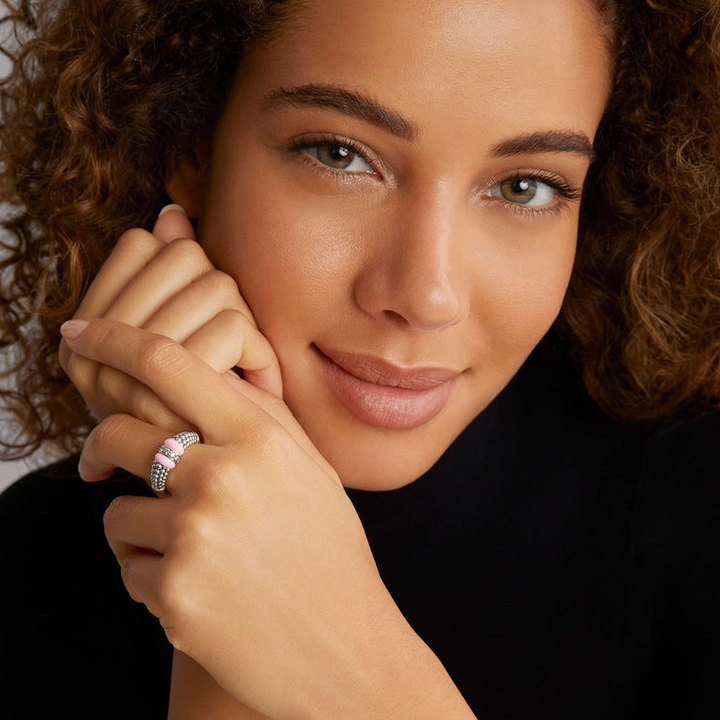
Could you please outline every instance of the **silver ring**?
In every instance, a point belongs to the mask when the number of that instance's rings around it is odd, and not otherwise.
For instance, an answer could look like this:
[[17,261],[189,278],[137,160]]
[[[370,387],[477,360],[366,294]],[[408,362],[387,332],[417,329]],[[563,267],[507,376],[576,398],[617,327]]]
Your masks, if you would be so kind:
[[[151,465],[150,478],[150,484],[153,490],[160,494],[166,492],[166,480],[169,473],[181,460],[181,453],[166,444],[170,441],[165,439],[165,442],[158,447],[157,453]],[[183,453],[186,448],[193,444],[200,443],[200,438],[197,433],[190,431],[183,431],[173,436],[172,440],[181,446]],[[161,461],[157,458],[161,456]]]

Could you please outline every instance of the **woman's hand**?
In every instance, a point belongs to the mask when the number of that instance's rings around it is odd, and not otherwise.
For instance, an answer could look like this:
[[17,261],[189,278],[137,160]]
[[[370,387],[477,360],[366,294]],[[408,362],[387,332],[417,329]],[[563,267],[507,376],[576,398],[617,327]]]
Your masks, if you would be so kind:
[[[254,318],[232,279],[214,269],[197,244],[193,227],[180,206],[168,206],[160,214],[152,234],[136,229],[125,233],[104,265],[76,313],[75,318],[114,316],[129,323],[142,322],[156,332],[181,341],[218,372],[234,366],[243,366],[249,381],[282,397],[282,389],[278,361],[258,331]],[[98,421],[114,413],[127,412],[166,428],[170,434],[190,425],[163,404],[149,388],[120,371],[72,353],[63,339],[60,348],[61,363]],[[173,659],[170,718],[262,718],[223,692],[206,672],[189,658],[176,651]],[[142,295],[142,286],[151,286],[153,291],[146,299]],[[184,241],[171,249],[167,245],[177,239]],[[184,256],[178,267],[176,257],[182,249]],[[210,318],[209,326],[202,326],[203,318]],[[168,267],[174,267],[180,272],[168,273]],[[228,371],[232,385],[235,371]]]
[[[418,691],[415,664],[440,663],[410,629],[382,583],[361,524],[335,472],[319,454],[280,399],[238,378],[238,393],[227,393],[227,380],[177,341],[111,319],[92,320],[75,339],[66,325],[66,340],[73,353],[116,369],[149,388],[178,417],[184,418],[201,433],[205,444],[188,447],[179,465],[168,474],[169,498],[119,497],[105,515],[106,530],[129,593],[158,617],[173,645],[196,660],[234,697],[270,717],[416,717]],[[154,452],[168,434],[161,428],[128,415],[112,415],[100,423],[90,435],[81,456],[80,471],[85,480],[101,479],[117,466],[147,480]],[[444,684],[453,685],[440,666]]]
[[[179,342],[221,374],[239,366],[250,383],[282,397],[282,386],[279,365],[271,346],[258,330],[253,316],[231,277],[213,267],[195,238],[194,229],[180,207],[168,206],[161,214],[151,234],[140,229],[133,229],[123,234],[90,287],[75,315],[74,319],[111,318],[164,335]],[[125,412],[174,432],[188,422],[176,416],[147,387],[112,367],[104,366],[72,353],[63,340],[60,347],[60,362],[98,420],[118,412]]]

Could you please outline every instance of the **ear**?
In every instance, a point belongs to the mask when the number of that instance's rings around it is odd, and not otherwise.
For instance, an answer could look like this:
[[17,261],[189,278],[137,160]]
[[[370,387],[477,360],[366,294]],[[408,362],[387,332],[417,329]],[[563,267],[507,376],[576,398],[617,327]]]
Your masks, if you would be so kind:
[[203,202],[202,188],[205,188],[203,179],[208,163],[208,153],[197,142],[194,151],[174,162],[168,171],[165,184],[167,194],[172,202],[182,206],[191,220],[199,217]]

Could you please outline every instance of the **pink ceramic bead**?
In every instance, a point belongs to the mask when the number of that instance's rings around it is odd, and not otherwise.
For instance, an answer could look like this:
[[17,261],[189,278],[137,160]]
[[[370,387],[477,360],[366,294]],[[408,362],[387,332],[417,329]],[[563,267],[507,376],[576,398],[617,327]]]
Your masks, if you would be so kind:
[[164,455],[160,453],[156,453],[155,460],[162,465],[169,469],[175,468],[176,463]]
[[162,443],[166,446],[174,451],[178,456],[182,456],[185,450],[183,446],[177,441],[173,438],[168,438]]

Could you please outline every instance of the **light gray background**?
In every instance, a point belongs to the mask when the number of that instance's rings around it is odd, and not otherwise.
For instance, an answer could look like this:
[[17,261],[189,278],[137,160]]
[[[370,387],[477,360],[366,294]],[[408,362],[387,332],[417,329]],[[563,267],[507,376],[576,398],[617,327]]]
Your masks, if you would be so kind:
[[[24,462],[0,462],[0,492],[14,480],[27,472],[31,469],[38,466],[40,457],[30,458],[30,463]],[[4,55],[0,54],[0,76],[4,76],[9,71],[9,64]],[[0,423],[6,424],[11,421],[6,417],[0,415]]]
[[16,479],[29,472],[32,468],[27,465],[25,461],[14,461],[12,462],[6,461],[1,463],[0,464],[0,492],[4,489]]

